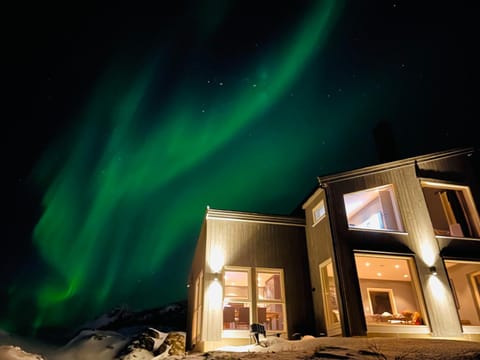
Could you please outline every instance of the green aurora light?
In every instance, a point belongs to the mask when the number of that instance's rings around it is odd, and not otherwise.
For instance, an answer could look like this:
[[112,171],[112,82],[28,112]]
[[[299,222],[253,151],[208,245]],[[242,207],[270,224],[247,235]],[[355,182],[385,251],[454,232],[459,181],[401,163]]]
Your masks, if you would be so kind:
[[[155,49],[155,57],[144,57],[134,65],[118,58],[99,82],[85,109],[78,118],[74,129],[47,152],[36,172],[37,181],[46,189],[43,200],[43,211],[32,236],[48,271],[9,288],[9,317],[1,326],[14,329],[16,324],[32,322],[35,328],[79,323],[124,303],[137,308],[154,307],[186,297],[185,283],[205,207],[264,212],[289,213],[314,185],[315,177],[323,167],[335,168],[341,157],[328,157],[318,164],[318,153],[324,149],[335,151],[336,142],[352,141],[352,148],[356,148],[355,132],[360,129],[355,120],[364,116],[381,97],[374,93],[367,102],[358,89],[345,87],[341,97],[321,82],[325,71],[319,59],[342,7],[336,0],[318,2],[299,25],[294,35],[277,42],[259,57],[257,52],[232,71],[221,76],[214,71],[200,72],[187,67],[175,85],[162,83],[168,72],[168,48]],[[209,41],[210,28],[199,32],[198,47]],[[311,168],[311,177],[301,178],[295,175],[304,168]],[[33,307],[25,311],[26,299],[34,299]]]

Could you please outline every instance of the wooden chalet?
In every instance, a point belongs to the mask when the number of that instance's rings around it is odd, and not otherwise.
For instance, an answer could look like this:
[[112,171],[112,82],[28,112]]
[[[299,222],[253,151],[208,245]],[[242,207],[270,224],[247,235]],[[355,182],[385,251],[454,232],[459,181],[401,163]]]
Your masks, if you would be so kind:
[[318,177],[318,186],[302,204],[303,216],[280,216],[220,210],[207,208],[194,256],[189,279],[187,345],[189,349],[205,351],[228,345],[238,345],[251,343],[250,325],[257,322],[264,325],[268,335],[276,335],[291,339],[300,334],[319,336],[375,336],[438,337],[480,339],[480,221],[476,203],[480,203],[480,188],[478,180],[478,155],[473,148],[461,148],[424,155],[326,176]]

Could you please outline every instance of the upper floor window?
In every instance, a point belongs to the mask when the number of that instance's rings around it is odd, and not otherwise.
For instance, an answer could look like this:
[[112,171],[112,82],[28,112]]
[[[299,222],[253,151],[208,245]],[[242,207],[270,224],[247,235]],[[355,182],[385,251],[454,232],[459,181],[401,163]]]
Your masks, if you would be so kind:
[[480,237],[480,223],[478,213],[469,188],[468,186],[457,185],[427,181],[422,181],[422,187],[432,224],[436,235],[459,237]]
[[321,220],[325,217],[326,212],[325,209],[325,205],[324,200],[322,200],[312,209],[313,221],[313,225],[315,225]]
[[394,192],[393,185],[388,185],[372,188],[352,193],[344,194],[344,201],[349,228],[357,228],[383,230],[396,231],[403,231],[403,227]]

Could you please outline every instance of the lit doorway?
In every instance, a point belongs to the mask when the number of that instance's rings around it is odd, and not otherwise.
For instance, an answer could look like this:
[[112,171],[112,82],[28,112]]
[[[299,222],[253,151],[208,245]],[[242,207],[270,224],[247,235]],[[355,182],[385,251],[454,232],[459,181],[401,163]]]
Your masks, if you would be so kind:
[[333,266],[331,259],[321,263],[319,267],[322,289],[324,309],[325,319],[327,331],[327,336],[341,335],[341,323],[337,295],[337,290],[334,277]]

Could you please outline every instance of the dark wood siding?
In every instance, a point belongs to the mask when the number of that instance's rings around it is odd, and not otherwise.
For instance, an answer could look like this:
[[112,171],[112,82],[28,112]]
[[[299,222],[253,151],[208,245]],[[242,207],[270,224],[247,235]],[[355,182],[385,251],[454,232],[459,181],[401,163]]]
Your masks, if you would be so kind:
[[[440,180],[467,185],[470,187],[474,201],[477,205],[477,210],[479,210],[480,200],[480,185],[479,181],[480,161],[480,155],[476,152],[470,155],[443,159],[433,162],[424,162],[417,165],[417,176],[424,179],[429,179]],[[480,241],[472,239],[457,239],[439,238],[438,243],[442,257],[453,259],[475,260],[476,261],[480,260]]]
[[335,267],[335,260],[332,254],[332,240],[329,222],[329,213],[326,209],[325,217],[313,227],[313,208],[323,200],[326,207],[327,203],[325,196],[325,192],[320,188],[317,192],[304,207],[306,218],[306,226],[307,248],[309,256],[309,263],[310,275],[312,286],[312,297],[313,301],[316,336],[327,333],[326,322],[324,311],[323,296],[323,291],[320,276],[319,265],[331,258]]
[[[474,175],[470,168],[471,162],[467,153],[459,153],[454,156],[437,157],[417,162],[413,161],[401,163],[398,167],[378,167],[372,172],[365,171],[361,176],[355,173],[352,177],[344,176],[338,179],[331,178],[325,183],[333,232],[333,242],[337,258],[339,282],[341,286],[348,294],[344,303],[346,335],[363,335],[366,329],[354,258],[354,251],[382,253],[390,253],[410,255],[414,257],[424,300],[428,311],[429,322],[433,335],[444,336],[461,336],[461,329],[453,298],[450,292],[446,290],[441,303],[430,281],[429,267],[434,266],[439,270],[438,278],[447,290],[448,279],[440,254],[441,246],[455,245],[451,242],[443,245],[435,236],[423,194],[420,181],[422,177],[447,180],[470,185],[475,194],[477,185],[473,183]],[[383,232],[349,230],[343,201],[343,194],[367,189],[387,184],[393,184],[405,232]]]

